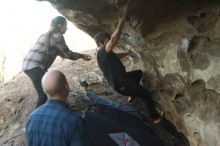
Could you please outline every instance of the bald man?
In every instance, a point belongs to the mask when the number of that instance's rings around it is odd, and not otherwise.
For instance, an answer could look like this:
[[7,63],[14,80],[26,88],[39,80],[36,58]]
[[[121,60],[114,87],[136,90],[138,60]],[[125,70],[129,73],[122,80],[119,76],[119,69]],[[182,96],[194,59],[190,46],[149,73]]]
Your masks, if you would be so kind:
[[57,70],[50,70],[42,77],[42,85],[44,92],[48,95],[48,99],[46,103],[35,110],[30,116],[28,120],[26,128],[26,132],[27,142],[29,146],[88,146],[88,137],[86,133],[85,122],[83,118],[75,114],[69,110],[67,105],[66,100],[69,94],[69,86],[66,79],[65,75],[61,72]]

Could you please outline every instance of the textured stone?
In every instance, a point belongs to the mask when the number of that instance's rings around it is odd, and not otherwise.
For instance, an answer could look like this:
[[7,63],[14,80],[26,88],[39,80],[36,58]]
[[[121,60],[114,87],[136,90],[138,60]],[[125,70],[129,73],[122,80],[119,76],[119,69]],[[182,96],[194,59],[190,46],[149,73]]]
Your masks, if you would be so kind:
[[2,116],[0,118],[0,128],[2,128],[4,126],[5,122],[5,118]]
[[217,75],[210,78],[207,83],[207,88],[216,89],[217,92],[220,93],[220,74],[217,74]]
[[[129,46],[139,57],[141,64],[135,68],[141,68],[145,71],[147,83],[146,87],[152,91],[155,95],[159,96],[156,101],[166,112],[166,118],[170,120],[189,140],[191,146],[215,146],[220,145],[220,128],[219,124],[220,106],[220,86],[219,74],[220,66],[220,21],[219,17],[220,1],[216,0],[147,0],[114,1],[116,0],[48,0],[66,17],[80,28],[92,36],[98,32],[103,31],[112,32],[115,28],[117,24],[119,15],[124,13],[127,8],[128,14],[132,19],[125,24],[121,41],[118,48],[124,51]],[[126,65],[131,66],[131,64]]]

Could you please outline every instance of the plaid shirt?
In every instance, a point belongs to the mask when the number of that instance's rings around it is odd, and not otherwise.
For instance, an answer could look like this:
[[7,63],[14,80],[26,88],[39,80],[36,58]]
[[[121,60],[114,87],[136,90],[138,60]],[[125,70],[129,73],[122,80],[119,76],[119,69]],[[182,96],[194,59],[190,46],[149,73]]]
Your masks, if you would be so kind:
[[46,103],[35,110],[30,116],[27,123],[26,130],[26,136],[27,138],[28,146],[88,146],[88,137],[86,133],[85,122],[83,118],[77,115],[72,112],[67,108],[67,104],[61,101],[52,99],[49,99]]
[[56,31],[52,31],[54,32],[49,32],[44,34],[39,37],[38,40],[32,48],[27,54],[24,59],[23,62],[22,70],[24,71],[29,70],[36,67],[40,67],[45,70],[49,68],[52,64],[58,55],[64,58],[70,59],[72,60],[76,60],[82,57],[82,55],[78,53],[74,52],[71,51],[66,44],[65,40],[63,36],[60,32]]

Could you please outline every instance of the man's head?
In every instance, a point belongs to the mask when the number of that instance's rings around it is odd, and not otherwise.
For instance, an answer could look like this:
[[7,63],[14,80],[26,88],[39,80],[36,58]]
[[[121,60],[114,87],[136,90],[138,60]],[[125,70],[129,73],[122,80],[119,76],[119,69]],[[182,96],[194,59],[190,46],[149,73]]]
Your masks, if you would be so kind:
[[67,28],[67,23],[66,19],[62,16],[58,16],[54,18],[53,18],[51,22],[51,27],[58,30],[59,31],[63,34],[66,32]]
[[95,40],[98,47],[100,47],[102,45],[106,46],[106,45],[111,38],[111,35],[109,33],[105,32],[101,32],[101,33],[96,34],[94,38],[94,40]]
[[50,70],[43,76],[42,81],[42,86],[44,91],[48,96],[48,98],[53,98],[61,100],[65,100],[68,96],[69,92],[69,86],[66,79],[65,75],[61,72],[57,70]]

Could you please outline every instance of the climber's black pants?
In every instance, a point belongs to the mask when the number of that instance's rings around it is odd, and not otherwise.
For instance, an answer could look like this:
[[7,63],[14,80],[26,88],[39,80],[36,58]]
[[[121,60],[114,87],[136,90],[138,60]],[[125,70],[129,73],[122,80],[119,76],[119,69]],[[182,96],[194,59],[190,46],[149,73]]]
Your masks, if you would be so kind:
[[36,108],[43,104],[47,101],[47,96],[44,92],[42,88],[41,81],[42,78],[46,71],[45,71],[39,67],[35,67],[37,68],[34,68],[30,70],[24,71],[29,77],[31,79],[36,91],[37,91],[38,96],[37,105],[36,103]]
[[134,70],[136,71],[127,72],[126,75],[119,78],[118,79],[117,85],[114,87],[116,87],[116,91],[123,95],[127,96],[138,97],[142,98],[145,102],[147,106],[149,113],[151,117],[152,118],[156,118],[158,115],[157,111],[155,109],[154,103],[151,95],[149,91],[139,84],[140,79],[141,80],[143,73],[141,70]]

